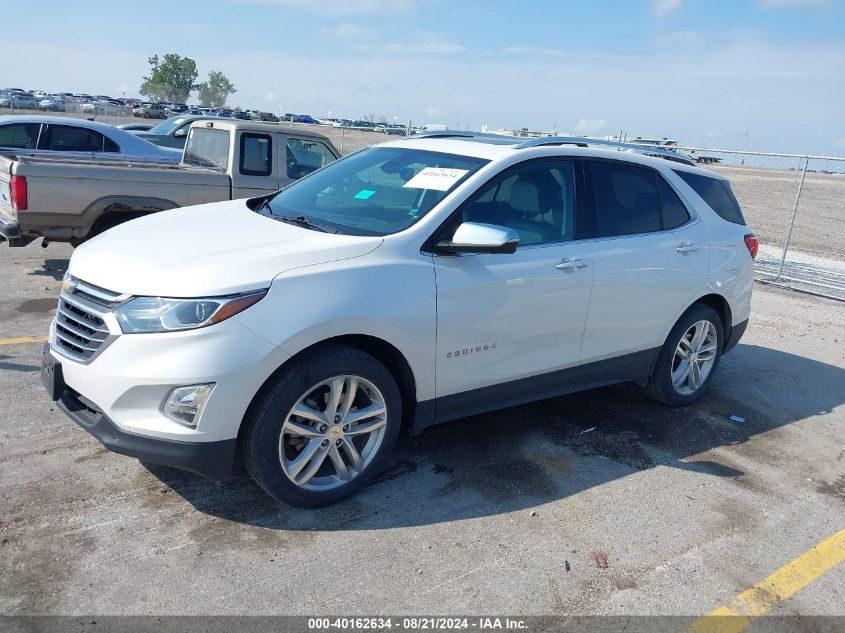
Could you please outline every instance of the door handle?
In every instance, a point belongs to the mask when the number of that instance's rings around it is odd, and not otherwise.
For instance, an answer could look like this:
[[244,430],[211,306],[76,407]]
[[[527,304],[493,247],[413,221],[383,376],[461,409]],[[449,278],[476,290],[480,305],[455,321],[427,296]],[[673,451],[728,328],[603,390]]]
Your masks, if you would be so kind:
[[700,248],[697,244],[689,242],[684,242],[676,248],[676,252],[683,253],[696,251]]
[[556,270],[572,272],[587,266],[587,262],[583,260],[579,259],[564,259],[559,263],[555,265]]

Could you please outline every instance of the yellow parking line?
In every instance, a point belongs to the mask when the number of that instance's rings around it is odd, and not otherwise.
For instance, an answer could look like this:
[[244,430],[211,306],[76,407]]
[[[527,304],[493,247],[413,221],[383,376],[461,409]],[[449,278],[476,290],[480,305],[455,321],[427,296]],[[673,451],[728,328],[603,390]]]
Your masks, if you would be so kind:
[[845,560],[845,530],[841,530],[779,569],[762,581],[740,594],[727,606],[718,608],[708,615],[695,622],[689,629],[689,633],[739,633],[747,627],[753,619],[764,614],[774,606],[784,601],[802,589],[828,570]]
[[47,338],[43,337],[18,337],[16,338],[0,338],[0,345],[13,345],[29,343],[43,343],[47,342]]

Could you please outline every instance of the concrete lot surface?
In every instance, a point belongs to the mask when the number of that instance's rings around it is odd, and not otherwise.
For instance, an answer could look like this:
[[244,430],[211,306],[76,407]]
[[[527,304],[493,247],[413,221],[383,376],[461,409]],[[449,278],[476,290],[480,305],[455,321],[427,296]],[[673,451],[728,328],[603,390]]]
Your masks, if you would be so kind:
[[[845,305],[757,286],[750,329],[737,349],[725,357],[709,395],[692,408],[672,410],[651,402],[633,385],[617,386],[451,423],[403,441],[391,468],[355,498],[327,509],[304,511],[277,504],[242,474],[225,485],[109,453],[53,406],[38,383],[41,343],[9,339],[45,336],[71,248],[55,244],[45,251],[34,244],[24,249],[0,249],[0,477],[0,614],[469,614],[708,614],[845,526]],[[845,615],[845,566],[839,564],[771,611],[777,615]]]

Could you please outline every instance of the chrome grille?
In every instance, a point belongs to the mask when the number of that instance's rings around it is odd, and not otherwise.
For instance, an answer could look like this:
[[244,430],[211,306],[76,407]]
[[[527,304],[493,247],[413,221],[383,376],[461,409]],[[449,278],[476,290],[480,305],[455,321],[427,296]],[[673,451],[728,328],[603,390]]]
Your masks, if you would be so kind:
[[54,326],[53,349],[67,357],[80,362],[89,362],[109,342],[114,338],[105,320],[106,315],[130,297],[109,291],[71,277],[63,286],[58,305]]

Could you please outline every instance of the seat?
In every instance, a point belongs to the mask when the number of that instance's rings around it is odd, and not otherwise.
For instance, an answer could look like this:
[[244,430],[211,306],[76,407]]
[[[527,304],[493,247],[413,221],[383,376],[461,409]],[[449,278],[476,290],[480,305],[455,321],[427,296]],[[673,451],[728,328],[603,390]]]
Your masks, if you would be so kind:
[[551,210],[541,202],[541,193],[549,193],[546,191],[542,191],[535,182],[524,177],[520,177],[512,186],[510,196],[511,217],[505,225],[516,230],[520,235],[520,245],[526,245],[557,241],[561,240],[561,231],[550,222],[545,220],[546,213]]

